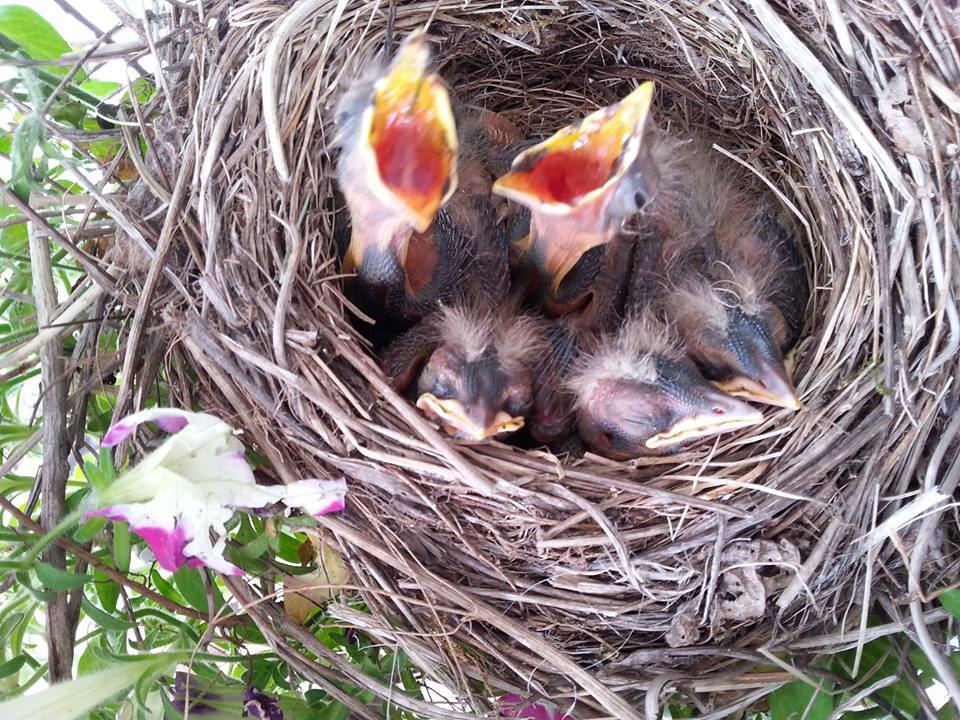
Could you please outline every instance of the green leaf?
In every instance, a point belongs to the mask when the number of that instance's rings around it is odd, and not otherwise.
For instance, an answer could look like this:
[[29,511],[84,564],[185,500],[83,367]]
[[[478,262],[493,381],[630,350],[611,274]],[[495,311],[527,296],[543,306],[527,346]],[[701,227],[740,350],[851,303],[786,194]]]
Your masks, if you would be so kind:
[[253,661],[251,671],[248,678],[248,683],[256,687],[264,688],[273,675],[279,661],[269,658],[259,658]]
[[[0,232],[0,250],[12,256],[22,255],[27,251],[28,245],[27,225],[24,223],[3,228]],[[19,288],[10,285],[10,289],[18,292],[22,292],[30,287],[25,282]]]
[[[286,696],[279,697],[279,705],[285,720],[327,720],[327,715],[318,715],[315,710],[307,706],[307,704],[301,700]],[[390,713],[391,718],[412,718],[415,716],[405,713]],[[347,715],[343,717],[348,717],[351,711],[347,707]]]
[[182,567],[172,575],[172,579],[177,589],[190,606],[203,613],[209,612],[207,595],[199,572],[196,568]]
[[43,129],[42,120],[35,114],[31,114],[22,120],[15,131],[11,151],[11,176],[9,184],[13,191],[23,200],[27,199],[31,190],[42,190],[42,186],[38,184],[34,175],[33,153],[42,139]]
[[114,564],[117,570],[124,573],[129,573],[131,553],[131,543],[129,525],[125,522],[119,521],[115,521],[113,526],[114,530],[113,534],[114,538],[113,552]]
[[185,600],[179,592],[175,589],[173,585],[162,577],[155,568],[151,573],[150,578],[153,585],[161,594],[179,604],[186,604]]
[[92,540],[106,527],[108,520],[102,517],[92,517],[84,522],[73,534],[73,539],[79,543],[86,543]]
[[922,649],[915,645],[911,645],[907,652],[909,662],[919,671],[919,680],[926,689],[939,680],[938,676],[932,664]]
[[105,477],[98,464],[89,460],[84,463],[83,472],[94,491],[98,493],[103,491],[110,482]]
[[130,662],[118,662],[111,668],[70,681],[59,683],[43,690],[0,702],[0,717],[22,720],[72,720],[83,717],[115,696],[130,689],[138,681],[166,671],[178,660],[178,656],[171,653],[159,653],[139,657]]
[[955,589],[941,593],[938,598],[941,605],[956,618],[960,620],[960,589]]
[[106,652],[103,646],[103,638],[101,636],[89,642],[77,662],[77,672],[78,676],[83,676],[112,667],[112,661],[106,656]]
[[0,665],[0,679],[10,676],[18,672],[26,662],[27,658],[23,655],[19,655],[1,664]]
[[8,647],[7,641],[16,628],[26,617],[25,613],[21,612],[13,612],[0,623],[0,646]]
[[34,571],[41,584],[51,589],[59,591],[67,591],[76,589],[81,587],[91,580],[91,576],[58,569],[42,561],[37,561],[34,565]]
[[[112,448],[101,448],[99,455],[99,467],[105,483],[108,485],[116,479],[116,471],[112,456]],[[112,412],[112,404],[108,410],[108,412]]]
[[[20,5],[2,5],[0,9],[0,34],[4,35],[34,60],[55,60],[72,51],[71,47],[49,22],[33,9]],[[68,67],[46,66],[47,71],[63,76],[68,72]]]
[[142,76],[133,81],[134,93],[140,106],[145,105],[150,102],[156,94],[156,86],[147,78]]
[[278,534],[278,541],[277,556],[286,561],[298,565],[300,564],[299,549],[305,539],[305,535],[298,538],[282,532]]
[[118,583],[111,579],[102,571],[98,569],[94,569],[94,587],[98,598],[103,608],[109,613],[115,611],[119,595],[119,587]]
[[240,553],[249,558],[255,559],[263,555],[268,550],[269,544],[269,536],[265,533],[261,533],[240,549]]
[[99,98],[105,98],[113,94],[121,87],[120,83],[95,79],[88,79],[81,83],[80,87]]
[[55,595],[49,591],[37,589],[33,586],[28,572],[24,570],[18,570],[15,574],[20,587],[26,590],[38,601],[42,603],[46,603],[50,602],[54,599]]
[[339,701],[333,699],[327,707],[323,715],[322,720],[348,720],[352,713],[350,708]]
[[260,560],[247,557],[242,551],[244,549],[231,546],[227,546],[225,550],[225,557],[231,562],[239,567],[246,572],[253,575],[259,575],[265,573],[270,569],[265,563]]
[[82,129],[84,120],[87,114],[87,108],[81,103],[73,101],[58,100],[53,106],[50,113],[51,117],[62,124],[67,124],[77,129]]
[[102,610],[91,603],[86,597],[81,599],[81,606],[86,616],[96,624],[109,632],[126,632],[133,628],[133,625],[129,622],[116,617]]
[[35,433],[37,428],[28,425],[24,425],[16,423],[5,423],[0,429],[0,444],[9,444],[22,442],[30,437]]
[[[901,677],[903,671],[897,651],[891,644],[889,639],[884,637],[864,644],[858,678],[849,678],[855,681],[867,676],[873,682],[888,677]],[[889,704],[903,711],[906,716],[914,717],[919,714],[921,707],[911,684],[904,678],[880,689],[875,694]],[[855,650],[849,650],[834,657],[833,671],[846,677],[854,661]]]
[[827,720],[833,709],[833,698],[826,691],[832,691],[832,683],[821,682],[823,687],[819,691],[804,681],[793,681],[775,690],[770,697],[771,720]]

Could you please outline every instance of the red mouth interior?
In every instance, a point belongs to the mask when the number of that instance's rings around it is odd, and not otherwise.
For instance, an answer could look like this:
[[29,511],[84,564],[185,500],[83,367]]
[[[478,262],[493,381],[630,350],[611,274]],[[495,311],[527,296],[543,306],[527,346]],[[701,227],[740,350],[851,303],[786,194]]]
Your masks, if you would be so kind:
[[443,136],[443,130],[433,118],[423,118],[414,113],[404,110],[385,113],[385,117],[375,117],[371,140],[381,178],[384,184],[416,211],[421,212],[434,209],[440,203],[448,182],[450,169],[449,150]]
[[526,180],[527,188],[545,201],[570,204],[602,185],[609,178],[614,160],[600,157],[592,148],[586,147],[578,150],[563,150],[548,154],[535,165],[527,175]]
[[602,127],[588,134],[580,132],[558,138],[551,143],[527,170],[514,170],[511,185],[545,202],[571,205],[576,203],[584,196],[602,186],[611,176],[628,134],[618,124],[610,121],[610,125]]

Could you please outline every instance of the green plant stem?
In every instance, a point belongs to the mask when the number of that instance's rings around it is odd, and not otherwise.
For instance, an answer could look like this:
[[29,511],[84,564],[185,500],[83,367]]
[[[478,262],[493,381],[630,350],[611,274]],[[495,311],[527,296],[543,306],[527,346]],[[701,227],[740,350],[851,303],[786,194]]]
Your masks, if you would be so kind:
[[23,569],[28,569],[33,562],[43,551],[47,547],[60,537],[65,532],[78,523],[84,514],[83,510],[78,509],[66,514],[58,524],[39,539],[18,561],[22,565]]

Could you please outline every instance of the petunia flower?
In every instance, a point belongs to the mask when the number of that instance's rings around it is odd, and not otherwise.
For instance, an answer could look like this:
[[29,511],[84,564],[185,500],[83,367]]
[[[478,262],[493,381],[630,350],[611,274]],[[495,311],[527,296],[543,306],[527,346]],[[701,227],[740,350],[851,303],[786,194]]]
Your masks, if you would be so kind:
[[542,703],[532,703],[518,695],[509,694],[501,697],[500,701],[502,705],[501,717],[510,718],[517,720],[574,720],[571,717]]
[[[257,509],[280,502],[291,508],[298,508],[315,517],[344,509],[345,480],[301,480],[288,485],[258,486],[233,428],[215,416],[167,408],[155,408],[132,414],[112,426],[104,436],[102,446],[112,447],[131,436],[138,425],[153,420],[162,430],[172,433],[162,444],[93,498],[96,509],[86,514],[127,521],[133,530],[147,541],[161,567],[172,572],[183,566],[206,566],[226,574],[243,574],[241,570],[224,559],[226,525],[236,509]],[[220,538],[213,544],[210,539],[212,529]]]
[[284,720],[284,714],[279,705],[277,698],[269,695],[256,688],[251,686],[246,689],[243,698],[243,708],[242,717],[256,718],[260,720]]

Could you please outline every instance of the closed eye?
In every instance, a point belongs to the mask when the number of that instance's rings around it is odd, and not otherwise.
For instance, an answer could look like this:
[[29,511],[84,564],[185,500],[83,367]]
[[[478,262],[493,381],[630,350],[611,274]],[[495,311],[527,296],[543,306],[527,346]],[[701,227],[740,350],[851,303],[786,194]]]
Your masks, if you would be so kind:
[[438,381],[433,386],[433,394],[439,398],[450,398],[456,396],[456,391],[453,383],[442,381]]

